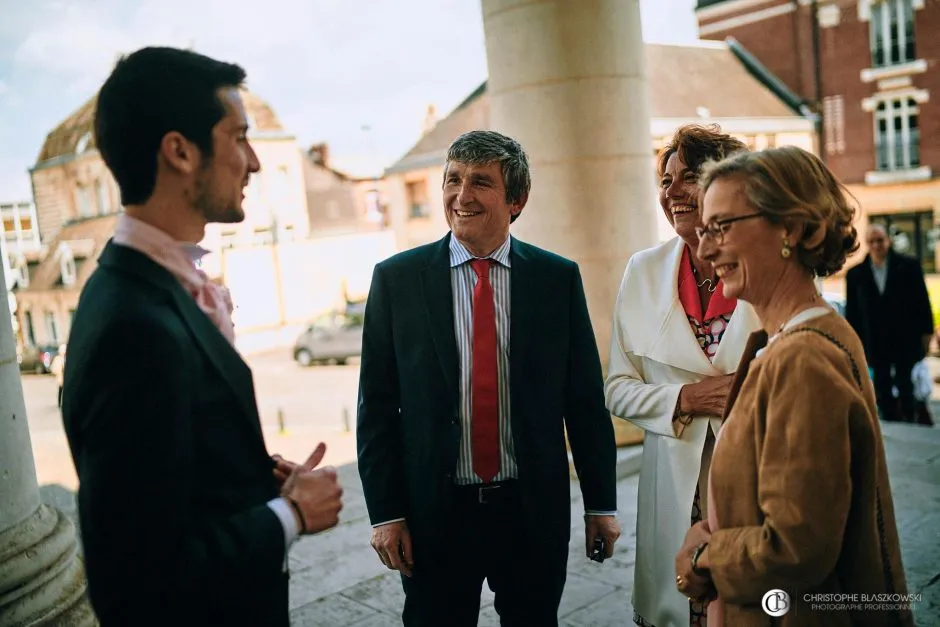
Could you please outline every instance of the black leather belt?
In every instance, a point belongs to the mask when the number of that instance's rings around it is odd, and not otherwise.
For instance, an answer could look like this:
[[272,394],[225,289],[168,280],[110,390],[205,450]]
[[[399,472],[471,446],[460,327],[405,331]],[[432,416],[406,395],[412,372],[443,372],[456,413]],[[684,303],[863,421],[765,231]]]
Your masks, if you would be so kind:
[[518,499],[519,494],[517,480],[507,480],[486,484],[454,485],[455,500],[463,503],[481,505],[490,505]]

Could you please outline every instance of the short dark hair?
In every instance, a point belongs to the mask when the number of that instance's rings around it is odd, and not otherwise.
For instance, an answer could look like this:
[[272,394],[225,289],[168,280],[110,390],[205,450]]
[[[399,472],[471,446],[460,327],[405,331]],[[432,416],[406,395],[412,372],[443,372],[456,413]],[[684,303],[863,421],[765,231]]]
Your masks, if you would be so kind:
[[[488,130],[476,130],[462,134],[453,141],[448,150],[445,165],[451,161],[467,164],[480,165],[496,162],[500,164],[506,195],[506,203],[517,203],[526,198],[531,188],[531,179],[528,158],[520,143],[512,138],[497,132]],[[511,218],[512,222],[518,217],[517,213]]]
[[657,159],[657,176],[662,178],[669,158],[676,152],[688,170],[698,174],[703,164],[709,161],[722,159],[735,153],[747,150],[747,146],[740,140],[728,134],[722,132],[718,124],[705,125],[688,124],[678,128],[670,141],[660,152]]
[[225,115],[225,108],[217,93],[220,88],[241,86],[247,74],[240,66],[219,61],[191,51],[165,47],[147,47],[121,58],[99,92],[96,106],[94,128],[97,148],[120,188],[122,205],[143,204],[153,193],[156,181],[157,155],[161,141],[168,132],[177,131],[198,147],[206,157],[212,157],[212,129]]

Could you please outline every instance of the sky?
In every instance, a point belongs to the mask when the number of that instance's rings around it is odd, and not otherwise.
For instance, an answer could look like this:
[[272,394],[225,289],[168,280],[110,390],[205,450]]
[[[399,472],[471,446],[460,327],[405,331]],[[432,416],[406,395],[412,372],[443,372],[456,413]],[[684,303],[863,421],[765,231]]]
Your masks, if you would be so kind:
[[[176,45],[244,66],[248,74],[247,87],[268,102],[301,147],[327,141],[332,165],[353,175],[370,176],[395,162],[417,141],[428,104],[434,104],[442,118],[487,78],[480,0],[113,0],[0,0],[0,202],[31,199],[28,168],[34,164],[47,133],[96,93],[118,56],[148,45]],[[640,0],[644,38],[647,42],[680,43],[696,40],[694,0]]]

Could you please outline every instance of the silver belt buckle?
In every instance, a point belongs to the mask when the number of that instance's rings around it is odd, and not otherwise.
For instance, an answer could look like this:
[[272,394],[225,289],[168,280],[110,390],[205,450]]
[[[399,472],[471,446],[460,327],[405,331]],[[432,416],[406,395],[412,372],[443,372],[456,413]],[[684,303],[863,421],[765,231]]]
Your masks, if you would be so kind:
[[478,499],[478,504],[488,504],[489,502],[486,497],[486,494],[491,491],[495,491],[503,486],[497,485],[492,486],[484,486],[479,488]]

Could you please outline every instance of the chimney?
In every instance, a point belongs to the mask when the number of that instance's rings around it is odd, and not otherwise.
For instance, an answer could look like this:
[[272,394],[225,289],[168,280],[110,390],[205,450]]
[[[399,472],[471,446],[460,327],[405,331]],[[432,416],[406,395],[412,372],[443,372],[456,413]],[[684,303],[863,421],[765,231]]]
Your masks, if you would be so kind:
[[427,135],[430,131],[434,129],[438,121],[438,118],[436,108],[434,104],[428,104],[422,127],[422,136]]
[[317,144],[313,144],[307,151],[308,158],[316,165],[327,168],[329,167],[329,156],[328,145],[325,143],[321,143]]

